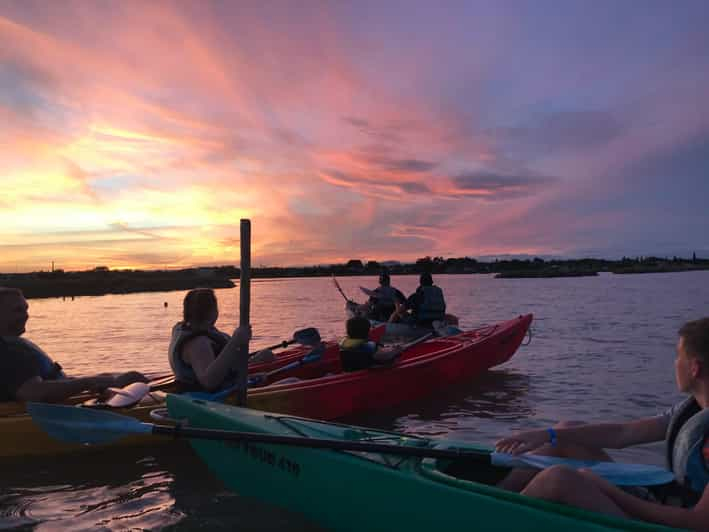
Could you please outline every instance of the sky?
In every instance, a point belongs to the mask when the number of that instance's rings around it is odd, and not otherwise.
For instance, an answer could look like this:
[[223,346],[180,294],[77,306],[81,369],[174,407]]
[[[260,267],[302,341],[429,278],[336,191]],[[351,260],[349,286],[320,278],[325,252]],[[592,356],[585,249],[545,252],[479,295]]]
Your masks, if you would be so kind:
[[703,1],[418,1],[149,1],[2,1],[0,13],[0,273],[56,269],[77,270],[96,267],[162,269],[239,263],[239,219],[252,219],[252,265],[278,266],[341,263],[350,259],[411,261],[427,256],[487,258],[506,255],[616,258],[641,255],[709,257],[709,2]]

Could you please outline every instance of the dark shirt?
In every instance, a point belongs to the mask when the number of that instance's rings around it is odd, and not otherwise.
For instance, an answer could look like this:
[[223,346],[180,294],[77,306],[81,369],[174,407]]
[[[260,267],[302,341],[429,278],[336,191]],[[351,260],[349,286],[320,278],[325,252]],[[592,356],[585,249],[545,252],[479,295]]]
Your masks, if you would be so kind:
[[41,375],[41,367],[39,362],[36,357],[30,355],[17,344],[9,343],[0,337],[0,402],[15,401],[17,390],[26,382],[30,379]]
[[407,298],[406,302],[407,308],[408,308],[414,311],[423,303],[423,292],[419,286],[416,291]]

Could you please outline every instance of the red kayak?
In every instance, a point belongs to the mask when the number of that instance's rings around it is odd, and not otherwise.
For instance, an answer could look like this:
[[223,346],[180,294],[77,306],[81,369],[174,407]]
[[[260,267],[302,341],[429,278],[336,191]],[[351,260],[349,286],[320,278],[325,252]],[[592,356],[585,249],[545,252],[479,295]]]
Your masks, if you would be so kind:
[[534,317],[529,314],[505,322],[443,338],[433,338],[418,344],[403,352],[394,364],[350,372],[342,372],[338,344],[327,342],[325,351],[317,361],[303,363],[290,371],[277,372],[264,386],[250,388],[248,394],[248,407],[292,415],[329,420],[391,406],[423,397],[455,383],[472,379],[483,371],[503,363],[510,359],[522,342]]

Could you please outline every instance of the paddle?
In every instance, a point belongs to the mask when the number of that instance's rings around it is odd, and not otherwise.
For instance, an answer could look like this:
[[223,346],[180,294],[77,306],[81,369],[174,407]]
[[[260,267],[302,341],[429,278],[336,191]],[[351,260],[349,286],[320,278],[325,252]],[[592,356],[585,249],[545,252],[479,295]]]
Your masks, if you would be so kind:
[[379,295],[373,290],[360,286],[361,287],[359,287],[362,292],[369,297],[375,298],[375,299],[379,298]]
[[337,289],[345,300],[347,301],[345,302],[356,304],[354,301],[347,297],[343,290],[342,289],[334,274],[332,274],[332,278],[333,282]]
[[141,422],[133,418],[105,411],[62,405],[42,403],[27,403],[27,408],[35,422],[53,438],[74,443],[107,443],[132,434],[151,434],[212,440],[252,442],[322,449],[381,453],[413,457],[458,460],[468,460],[483,464],[508,467],[544,468],[552,465],[563,464],[572,467],[582,467],[595,472],[618,485],[643,485],[666,484],[674,478],[672,473],[658,466],[609,462],[584,461],[535,455],[521,455],[515,456],[468,449],[443,449],[396,445],[361,441],[337,440],[246,432],[151,424]]
[[304,364],[320,360],[325,351],[325,345],[321,343],[304,356],[296,360],[281,367],[268,372],[255,374],[249,376],[248,383],[249,386],[258,386],[263,385],[272,377],[280,373],[294,369]]
[[[274,345],[262,349],[268,349],[270,350],[278,348],[284,348],[294,343],[298,343],[311,346],[317,345],[321,340],[319,332],[315,327],[309,327],[294,332],[292,338],[288,340],[284,340]],[[252,356],[258,352],[254,352],[249,355]]]

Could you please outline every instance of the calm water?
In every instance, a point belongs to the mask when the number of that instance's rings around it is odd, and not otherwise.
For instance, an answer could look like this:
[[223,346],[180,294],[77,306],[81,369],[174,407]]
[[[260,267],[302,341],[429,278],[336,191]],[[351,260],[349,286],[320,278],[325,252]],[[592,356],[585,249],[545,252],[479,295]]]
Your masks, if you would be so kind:
[[[686,320],[709,315],[709,272],[620,276],[609,274],[589,278],[500,280],[487,276],[437,276],[435,280],[444,290],[450,312],[460,316],[463,329],[500,321],[528,312],[535,313],[532,344],[521,348],[507,364],[455,389],[440,390],[436,397],[350,420],[354,423],[419,434],[490,443],[513,430],[546,426],[557,419],[618,420],[656,414],[680,398],[674,384],[673,362],[677,328]],[[0,528],[65,529],[170,529],[312,530],[300,517],[227,492],[185,448],[177,444],[170,450],[136,450],[130,454],[62,458],[60,463],[44,460],[0,465]],[[31,300],[27,337],[41,345],[73,375],[135,369],[157,376],[168,372],[166,352],[170,327],[180,318],[183,291],[62,299]],[[252,283],[253,349],[275,343],[302,327],[316,326],[324,338],[340,337],[344,331],[344,302],[329,278],[264,280]],[[230,332],[238,321],[238,289],[218,290],[221,313],[218,326]],[[652,445],[616,453],[624,460],[661,463],[661,445]],[[357,286],[375,287],[377,278],[340,278],[344,291],[354,299],[364,299]],[[394,277],[392,283],[407,294],[415,289],[417,277]]]

